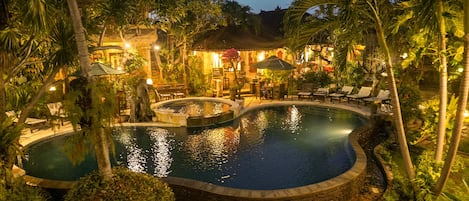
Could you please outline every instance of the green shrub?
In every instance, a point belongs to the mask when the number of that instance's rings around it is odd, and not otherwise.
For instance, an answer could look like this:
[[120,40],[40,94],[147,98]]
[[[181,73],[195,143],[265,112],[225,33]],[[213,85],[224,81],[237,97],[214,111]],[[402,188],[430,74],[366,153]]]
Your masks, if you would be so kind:
[[418,110],[418,106],[421,102],[421,97],[419,91],[415,87],[411,86],[403,85],[398,88],[399,99],[401,108],[402,115],[404,122],[408,122],[415,119],[419,118],[421,114],[420,115],[420,110]]
[[113,175],[112,179],[105,181],[102,176],[95,172],[92,173],[80,179],[79,181],[65,196],[65,201],[86,200],[94,201],[105,200],[111,200],[115,201],[124,200],[137,200],[141,201],[145,200],[164,201],[174,201],[175,199],[173,192],[167,185],[157,178],[147,174],[132,172],[123,168],[113,169]]
[[318,72],[310,71],[306,73],[305,72],[302,76],[303,80],[303,83],[313,83],[313,86],[316,87],[326,87],[333,82],[333,80],[331,76],[326,72],[322,71]]
[[0,186],[0,200],[17,201],[44,201],[49,199],[50,197],[45,191],[40,188],[26,185],[24,181],[21,179],[14,179],[12,183],[12,186],[7,188],[4,186]]

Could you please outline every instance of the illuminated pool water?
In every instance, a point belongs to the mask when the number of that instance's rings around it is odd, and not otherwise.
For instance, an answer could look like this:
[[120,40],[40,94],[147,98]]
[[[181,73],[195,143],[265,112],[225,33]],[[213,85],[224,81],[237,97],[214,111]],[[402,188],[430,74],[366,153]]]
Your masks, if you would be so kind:
[[[309,106],[280,106],[260,109],[249,112],[238,118],[233,124],[216,128],[193,130],[182,128],[134,127],[115,128],[114,134],[116,153],[114,164],[125,166],[134,171],[147,173],[161,177],[169,176],[187,178],[208,182],[227,187],[264,190],[289,188],[317,183],[334,177],[350,169],[355,160],[355,155],[348,141],[348,134],[354,129],[363,125],[366,120],[359,115],[343,110]],[[23,161],[23,167],[29,175],[46,179],[63,180],[75,180],[96,168],[96,163],[91,155],[86,158],[84,163],[73,167],[62,150],[67,137],[62,136],[31,145],[27,149],[27,160]]]
[[189,116],[201,116],[221,114],[221,113],[226,112],[230,110],[231,105],[223,102],[212,101],[206,100],[201,100],[179,99],[168,101],[160,105],[157,110],[165,109],[163,110],[171,110],[175,113],[186,114]]

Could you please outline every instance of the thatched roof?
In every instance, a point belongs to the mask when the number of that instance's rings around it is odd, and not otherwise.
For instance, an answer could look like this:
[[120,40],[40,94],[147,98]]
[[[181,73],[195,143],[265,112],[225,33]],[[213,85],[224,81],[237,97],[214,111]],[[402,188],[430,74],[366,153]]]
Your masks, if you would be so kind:
[[285,10],[278,9],[273,11],[263,11],[258,14],[261,19],[260,33],[256,34],[251,30],[243,29],[240,27],[230,26],[221,28],[208,33],[194,43],[194,49],[201,50],[222,50],[232,48],[239,50],[255,50],[266,49],[281,48],[285,46],[285,40],[283,36],[283,17]]

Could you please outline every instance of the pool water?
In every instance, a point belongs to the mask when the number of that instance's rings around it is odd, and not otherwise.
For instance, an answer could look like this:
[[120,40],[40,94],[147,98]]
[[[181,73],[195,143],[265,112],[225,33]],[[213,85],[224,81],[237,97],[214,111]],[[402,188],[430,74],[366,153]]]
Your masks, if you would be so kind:
[[[116,153],[113,164],[125,166],[136,172],[144,172],[160,177],[172,176],[193,179],[227,187],[257,190],[269,190],[296,187],[317,183],[337,176],[351,168],[355,160],[355,155],[348,141],[348,135],[354,129],[365,124],[366,119],[357,114],[343,110],[311,106],[297,106],[292,105],[265,108],[251,111],[240,117],[231,124],[222,127],[193,130],[182,128],[130,127],[115,128],[113,134]],[[27,157],[22,164],[28,175],[49,179],[62,180],[74,180],[97,168],[96,163],[92,154],[88,155],[83,163],[77,166],[72,165],[63,150],[63,145],[68,137],[62,136],[31,145],[26,149]]]
[[183,100],[179,101],[178,100],[174,101],[171,101],[160,106],[158,109],[172,110],[176,113],[186,114],[189,116],[203,116],[219,114],[230,110],[230,105],[226,103],[204,100]]

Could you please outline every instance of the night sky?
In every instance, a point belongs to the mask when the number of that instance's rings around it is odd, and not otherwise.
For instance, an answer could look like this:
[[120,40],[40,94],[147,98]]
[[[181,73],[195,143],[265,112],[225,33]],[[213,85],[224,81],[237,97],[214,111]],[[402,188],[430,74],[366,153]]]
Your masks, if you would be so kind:
[[251,8],[251,12],[255,13],[259,13],[261,9],[265,11],[269,11],[273,10],[278,6],[283,9],[288,8],[291,3],[294,0],[236,0],[239,4],[244,5],[250,6]]

